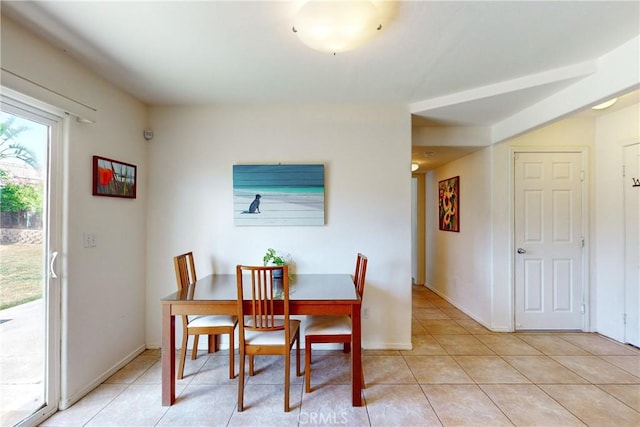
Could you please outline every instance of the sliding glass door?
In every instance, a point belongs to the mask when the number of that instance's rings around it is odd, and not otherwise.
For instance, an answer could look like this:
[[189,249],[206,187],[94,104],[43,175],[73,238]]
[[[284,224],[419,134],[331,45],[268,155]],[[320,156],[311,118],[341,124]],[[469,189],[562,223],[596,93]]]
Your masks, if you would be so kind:
[[3,96],[0,105],[0,230],[1,234],[0,261],[0,425],[36,425],[57,409],[59,398],[60,284],[55,270],[60,263],[57,256],[60,245],[60,211],[58,179],[58,147],[61,124],[60,118]]

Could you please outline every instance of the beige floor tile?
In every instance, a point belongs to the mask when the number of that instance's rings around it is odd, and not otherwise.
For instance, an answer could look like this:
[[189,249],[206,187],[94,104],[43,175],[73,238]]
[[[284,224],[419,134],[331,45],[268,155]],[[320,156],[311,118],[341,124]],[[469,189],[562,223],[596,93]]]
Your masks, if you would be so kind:
[[429,320],[444,319],[446,320],[451,318],[441,310],[437,308],[414,308],[412,313],[414,318],[421,320]]
[[639,355],[640,351],[629,346],[615,342],[612,340],[594,333],[569,333],[567,334],[561,334],[562,338],[575,345],[595,355]]
[[428,334],[426,335],[417,335],[412,337],[412,350],[407,350],[401,351],[401,355],[446,355],[447,353],[445,350],[432,335]]
[[636,376],[640,377],[640,355],[636,356],[601,356],[602,359],[632,374]]
[[586,380],[565,367],[561,364],[547,356],[502,356],[507,362],[532,382],[544,384],[550,383],[573,384],[583,384],[587,382]]
[[412,306],[414,309],[419,308],[435,308],[435,306],[430,300],[423,296],[418,293],[415,293],[412,299]]
[[432,300],[432,302],[436,307],[441,308],[455,308],[455,306],[447,301],[441,298],[440,299],[436,299]]
[[[211,356],[206,358],[199,357],[194,362],[190,365],[185,364],[185,375],[184,379],[192,378],[192,384],[197,384],[202,385],[207,384],[211,385],[220,384],[225,385],[237,383],[237,377],[239,370],[238,363],[238,359],[235,360],[235,369],[236,379],[232,380],[229,379],[229,362],[228,357]],[[199,368],[193,363],[197,361],[200,366]],[[248,374],[248,363],[247,365],[247,376]],[[189,376],[187,376],[187,372],[189,372]],[[285,376],[283,372],[281,376]],[[189,365],[189,370],[186,370]]]
[[142,375],[157,362],[157,358],[153,357],[145,357],[139,356],[130,362],[105,381],[105,383],[120,383],[131,384]]
[[461,320],[472,320],[472,319],[460,310],[456,308],[448,308],[444,307],[439,309],[446,314],[450,319]]
[[474,385],[421,385],[434,410],[443,425],[448,426],[494,426],[513,425],[509,420],[478,386]]
[[415,384],[416,380],[405,360],[402,356],[371,356],[367,355],[363,358],[364,374],[367,387],[379,384]]
[[555,360],[576,373],[582,377],[595,384],[640,384],[640,378],[612,365],[606,361],[596,356],[550,356]]
[[351,384],[351,354],[339,351],[326,351],[320,352],[314,351],[312,355],[311,374],[311,382],[313,389],[320,388],[328,384]]
[[640,385],[634,384],[604,384],[597,386],[601,389],[615,397],[636,411],[640,412]]
[[176,402],[170,406],[157,424],[159,426],[226,426],[232,414],[237,408],[237,385],[193,385],[193,384],[185,387],[184,391],[179,395]]
[[495,354],[491,349],[482,343],[479,339],[472,335],[434,335],[434,337],[439,344],[445,349],[448,354],[453,355],[491,355]]
[[454,358],[471,378],[478,384],[492,384],[527,383],[531,382],[521,374],[499,356],[454,356]]
[[470,333],[475,335],[482,334],[492,334],[494,333],[479,323],[473,320],[461,319],[456,319],[455,322],[461,326]]
[[59,426],[80,426],[84,425],[88,422],[99,412],[116,398],[120,394],[126,389],[127,384],[102,384],[92,391],[79,401],[66,410],[58,412],[39,425],[48,427]]
[[540,352],[516,336],[508,334],[493,334],[491,335],[479,335],[477,338],[497,354],[502,355],[540,355]]
[[542,389],[546,392],[589,426],[629,426],[637,427],[640,423],[640,413],[630,408],[607,393],[592,385],[541,385]]
[[[245,383],[258,384],[267,384],[282,385],[284,381],[284,356],[255,356],[254,376],[249,376],[249,358],[246,356],[245,375]],[[302,384],[304,381],[304,353],[301,349],[300,368],[302,376],[296,376],[296,367],[295,356],[291,355],[290,366],[290,384]],[[193,383],[200,382],[197,377]],[[228,380],[228,372],[224,377]]]
[[465,384],[473,383],[473,380],[469,377],[455,360],[450,356],[403,356],[419,384]]
[[490,398],[515,425],[532,426],[564,426],[583,425],[583,423],[566,409],[560,405],[535,385],[518,384],[520,385],[480,385]]
[[454,320],[442,320],[435,319],[431,320],[420,320],[420,323],[426,328],[429,333],[433,335],[440,334],[470,334],[467,330],[461,326]]
[[364,390],[371,426],[381,426],[388,427],[397,426],[401,427],[410,426],[439,426],[441,424],[428,401],[423,391],[418,384],[413,385],[375,385]]
[[167,412],[168,408],[161,405],[161,388],[156,385],[139,385],[134,384],[130,385],[85,425],[90,426],[144,426],[155,425],[162,417]]
[[429,334],[426,328],[414,317],[413,319],[412,317],[412,336],[420,335]]
[[291,385],[290,390],[290,412],[284,412],[284,389],[282,384],[277,385],[269,384],[246,384],[244,392],[244,408],[243,412],[233,411],[229,421],[228,426],[250,426],[254,427],[263,426],[270,426],[277,427],[297,425],[301,407],[301,399],[303,388],[302,384]]
[[322,426],[334,426],[338,425],[355,426],[368,426],[370,425],[366,406],[357,407],[353,407],[351,403],[351,385],[328,385],[308,393],[303,393],[301,408],[298,418],[299,425]]
[[574,345],[557,335],[537,334],[516,334],[517,337],[534,347],[543,353],[549,355],[586,355],[590,353]]

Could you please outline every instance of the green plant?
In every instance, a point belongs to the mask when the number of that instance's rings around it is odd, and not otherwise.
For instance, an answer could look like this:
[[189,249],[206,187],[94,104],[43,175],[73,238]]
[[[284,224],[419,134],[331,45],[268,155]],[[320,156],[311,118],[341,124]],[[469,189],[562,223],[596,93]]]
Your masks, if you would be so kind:
[[278,266],[282,265],[287,264],[288,260],[285,257],[277,255],[275,249],[271,248],[269,248],[263,258],[263,261],[265,266],[271,263]]

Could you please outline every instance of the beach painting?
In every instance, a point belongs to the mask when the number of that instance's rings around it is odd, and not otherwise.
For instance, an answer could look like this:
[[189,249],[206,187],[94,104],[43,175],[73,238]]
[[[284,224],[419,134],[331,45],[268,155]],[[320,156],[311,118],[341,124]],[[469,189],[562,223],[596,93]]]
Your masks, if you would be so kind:
[[290,225],[297,226],[324,225],[324,164],[274,164],[272,165],[233,165],[233,171],[234,225],[239,226],[267,226]]

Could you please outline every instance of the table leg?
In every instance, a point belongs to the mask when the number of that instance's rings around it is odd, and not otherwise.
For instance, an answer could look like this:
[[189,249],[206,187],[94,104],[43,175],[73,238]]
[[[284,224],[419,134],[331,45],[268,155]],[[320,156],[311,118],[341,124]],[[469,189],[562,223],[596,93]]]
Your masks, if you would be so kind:
[[361,395],[362,391],[362,370],[361,337],[361,304],[359,300],[358,303],[352,305],[352,312],[351,316],[352,326],[352,347],[351,351],[352,357],[352,365],[351,369],[352,377],[352,406],[362,406],[362,399]]
[[175,401],[175,381],[176,377],[175,364],[175,317],[171,315],[171,306],[168,304],[163,304],[162,307],[162,392],[162,406],[171,406]]

